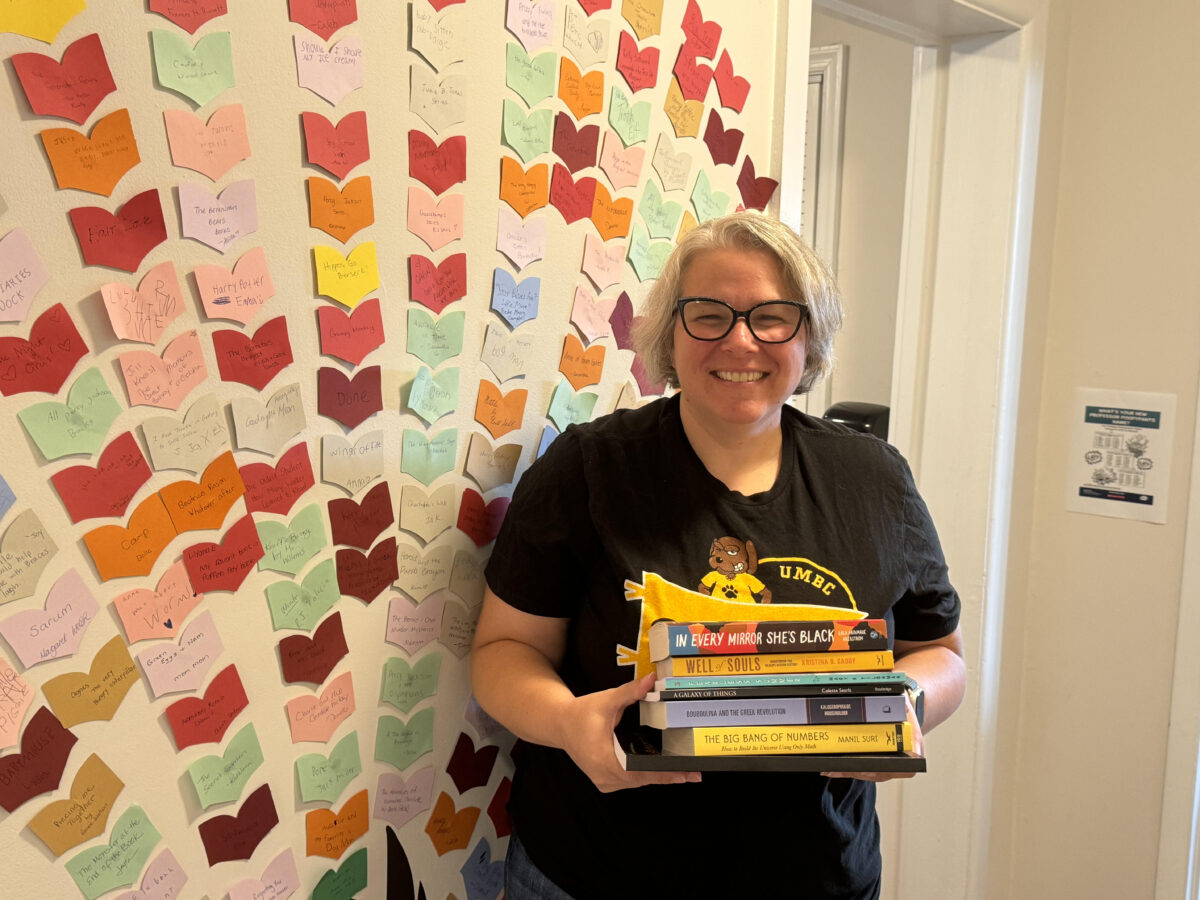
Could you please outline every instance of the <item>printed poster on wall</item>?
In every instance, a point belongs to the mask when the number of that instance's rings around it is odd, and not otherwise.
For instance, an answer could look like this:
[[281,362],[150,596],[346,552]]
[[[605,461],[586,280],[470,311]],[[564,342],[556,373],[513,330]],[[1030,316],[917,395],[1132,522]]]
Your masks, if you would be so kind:
[[1167,503],[1175,422],[1175,394],[1078,388],[1074,407],[1075,422],[1070,448],[1067,509],[1071,511],[1162,524],[1166,523]]

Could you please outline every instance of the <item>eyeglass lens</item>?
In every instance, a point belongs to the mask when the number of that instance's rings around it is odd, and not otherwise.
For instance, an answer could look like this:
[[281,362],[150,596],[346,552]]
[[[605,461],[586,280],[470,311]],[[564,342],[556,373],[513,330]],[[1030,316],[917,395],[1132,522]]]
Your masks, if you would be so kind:
[[756,339],[770,343],[781,343],[789,340],[798,332],[807,308],[802,305],[785,301],[770,301],[759,304],[744,312],[740,312],[721,301],[703,298],[689,298],[680,302],[683,323],[688,334],[699,340],[718,340],[724,337],[732,330],[737,318],[745,318],[752,334]]

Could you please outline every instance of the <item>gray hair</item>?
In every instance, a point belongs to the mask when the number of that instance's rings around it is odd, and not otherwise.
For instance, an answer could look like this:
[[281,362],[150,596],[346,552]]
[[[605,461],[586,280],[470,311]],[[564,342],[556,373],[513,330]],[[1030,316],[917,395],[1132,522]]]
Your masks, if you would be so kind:
[[804,394],[833,369],[833,340],[843,321],[840,293],[831,272],[817,255],[791,228],[774,218],[749,209],[711,220],[692,229],[681,238],[645,299],[642,314],[635,322],[633,336],[634,348],[653,382],[665,381],[674,388],[679,384],[673,361],[674,322],[681,283],[689,265],[697,256],[707,251],[733,249],[766,250],[778,260],[783,278],[791,293],[787,298],[808,304],[807,347],[804,373],[794,393]]

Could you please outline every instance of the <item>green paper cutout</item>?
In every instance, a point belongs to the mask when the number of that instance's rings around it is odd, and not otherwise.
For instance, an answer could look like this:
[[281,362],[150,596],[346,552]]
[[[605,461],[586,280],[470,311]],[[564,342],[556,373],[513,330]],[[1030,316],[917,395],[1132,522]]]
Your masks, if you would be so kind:
[[647,100],[631,104],[627,95],[614,85],[610,93],[609,122],[626,147],[636,143],[645,142],[648,138],[650,127],[651,105]]
[[367,847],[363,847],[348,857],[341,867],[328,870],[320,879],[312,894],[312,900],[351,900],[358,893],[365,890],[368,884]]
[[643,195],[638,207],[639,214],[645,222],[650,238],[662,239],[675,237],[683,211],[682,204],[664,200],[653,178],[647,180]]
[[651,242],[645,230],[640,225],[634,224],[627,252],[627,257],[640,281],[657,278],[674,248],[673,242],[664,241]]
[[459,389],[459,371],[457,367],[444,370],[435,376],[428,367],[421,367],[412,383],[407,403],[408,408],[429,425],[455,410],[458,401]]
[[454,469],[457,461],[457,429],[451,428],[442,431],[433,438],[428,440],[424,432],[413,429],[405,429],[402,436],[401,471],[416,478],[427,487],[438,477]]
[[705,172],[702,168],[698,173],[696,182],[690,198],[700,224],[723,215],[729,207],[730,198],[728,194],[713,191]]
[[589,421],[598,398],[597,394],[585,391],[575,393],[564,378],[559,383],[552,396],[548,416],[555,424],[561,434],[569,424],[578,424]]
[[442,658],[440,653],[433,653],[423,657],[411,666],[403,658],[395,657],[386,660],[383,669],[383,681],[380,698],[381,703],[388,703],[407,715],[419,702],[436,694]]
[[234,85],[234,78],[231,36],[229,32],[214,32],[200,39],[193,48],[183,35],[160,29],[152,29],[151,33],[155,68],[159,84],[164,88],[180,94],[191,100],[199,107]]
[[302,801],[307,802],[317,800],[333,804],[341,794],[346,786],[362,772],[357,731],[352,731],[340,740],[328,757],[318,753],[306,754],[298,758],[295,764]]
[[252,723],[245,726],[232,738],[223,754],[204,756],[187,767],[202,808],[207,809],[215,804],[232,802],[238,799],[250,777],[264,761],[260,743]]
[[323,618],[326,612],[334,606],[340,597],[334,560],[330,559],[316,565],[304,578],[301,584],[291,581],[283,581],[267,586],[265,590],[274,630],[290,629],[310,632]]
[[548,109],[535,110],[526,115],[521,106],[513,101],[505,99],[503,104],[502,133],[504,144],[516,152],[527,165],[539,155],[550,152],[553,138],[553,112]]
[[426,310],[414,305],[409,308],[408,320],[407,351],[416,356],[432,368],[437,368],[440,364],[462,352],[465,315],[465,311],[457,311],[435,316]]
[[265,554],[256,564],[259,571],[267,569],[293,575],[297,574],[312,557],[327,545],[324,527],[324,516],[319,503],[311,503],[287,523],[272,521],[261,521],[256,523],[257,532]]
[[126,810],[112,827],[108,843],[84,851],[66,862],[66,868],[80,890],[88,900],[92,900],[116,888],[130,886],[139,878],[151,854],[162,837],[150,822],[142,808],[135,805]]
[[429,706],[414,714],[407,725],[397,717],[384,715],[379,718],[375,747],[375,760],[387,763],[401,772],[433,748],[434,707]]
[[549,50],[531,59],[522,47],[515,43],[508,43],[506,50],[506,67],[505,84],[521,96],[527,106],[532,107],[553,95],[555,87],[555,78],[558,62],[557,54]]
[[122,411],[122,407],[110,390],[97,366],[82,373],[69,389],[67,402],[49,401],[33,404],[17,412],[18,417],[46,460],[55,460],[67,455],[80,453],[93,454],[102,447],[109,428]]

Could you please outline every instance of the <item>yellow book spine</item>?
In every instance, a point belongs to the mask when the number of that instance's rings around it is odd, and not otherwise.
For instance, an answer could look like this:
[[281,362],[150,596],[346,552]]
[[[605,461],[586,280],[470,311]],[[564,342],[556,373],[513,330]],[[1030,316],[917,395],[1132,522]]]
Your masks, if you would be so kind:
[[821,652],[745,654],[675,657],[657,661],[656,666],[658,677],[779,674],[818,672],[865,671],[890,671],[894,665],[893,653],[889,650],[875,651]]
[[897,723],[855,724],[814,726],[730,727],[705,727],[670,729],[663,732],[663,754],[699,756],[736,756],[749,755],[865,753],[908,751],[913,750],[913,735],[911,722]]

